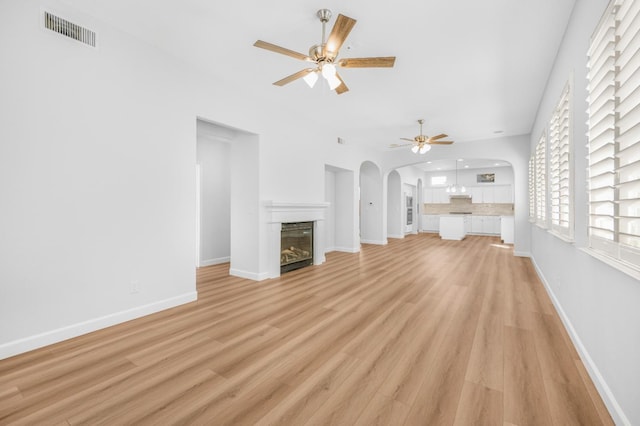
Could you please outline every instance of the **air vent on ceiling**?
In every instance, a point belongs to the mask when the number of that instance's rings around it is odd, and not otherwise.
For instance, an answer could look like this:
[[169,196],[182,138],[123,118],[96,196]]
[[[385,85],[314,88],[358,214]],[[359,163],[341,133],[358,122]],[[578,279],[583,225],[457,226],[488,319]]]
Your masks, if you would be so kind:
[[46,28],[63,35],[93,47],[96,47],[96,33],[90,30],[70,22],[64,19],[45,11],[44,18],[44,24]]

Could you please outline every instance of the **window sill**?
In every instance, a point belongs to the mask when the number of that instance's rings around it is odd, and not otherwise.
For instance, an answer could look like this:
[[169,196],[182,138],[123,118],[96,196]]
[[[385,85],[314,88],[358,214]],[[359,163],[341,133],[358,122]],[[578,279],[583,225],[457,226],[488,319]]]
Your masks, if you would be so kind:
[[549,233],[559,239],[567,243],[573,244],[575,241],[575,240],[567,235],[566,235],[554,230],[548,230]]
[[609,256],[597,251],[587,247],[585,248],[580,248],[580,250],[595,258],[620,271],[628,275],[637,280],[640,280],[640,269],[632,265]]

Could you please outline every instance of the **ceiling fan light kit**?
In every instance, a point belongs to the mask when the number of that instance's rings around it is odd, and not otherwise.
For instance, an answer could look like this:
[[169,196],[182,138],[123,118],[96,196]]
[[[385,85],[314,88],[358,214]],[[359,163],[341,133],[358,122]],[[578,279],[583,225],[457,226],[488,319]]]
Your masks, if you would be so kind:
[[331,90],[335,90],[337,94],[342,94],[349,90],[337,71],[337,66],[343,68],[386,67],[394,67],[395,57],[382,57],[352,58],[336,60],[340,49],[357,20],[339,14],[328,38],[325,40],[326,30],[325,26],[332,16],[330,9],[319,9],[316,14],[322,24],[322,34],[321,43],[311,46],[308,56],[261,40],[255,41],[254,46],[292,57],[304,61],[315,63],[316,67],[302,70],[273,83],[278,86],[283,86],[296,80],[302,78],[312,89],[318,79],[318,74],[322,74]]

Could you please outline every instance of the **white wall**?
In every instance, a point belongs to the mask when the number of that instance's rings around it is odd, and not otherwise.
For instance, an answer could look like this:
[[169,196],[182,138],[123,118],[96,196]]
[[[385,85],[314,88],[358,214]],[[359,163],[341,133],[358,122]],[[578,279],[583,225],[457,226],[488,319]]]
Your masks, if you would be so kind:
[[593,379],[617,424],[640,424],[640,328],[640,282],[581,251],[587,243],[586,139],[587,127],[587,94],[586,65],[589,40],[607,4],[608,0],[594,0],[586,2],[576,2],[572,17],[557,57],[533,127],[530,143],[531,151],[550,119],[552,110],[558,101],[562,89],[569,78],[573,77],[573,162],[575,174],[575,244],[566,242],[531,224],[532,239],[531,250],[534,262],[570,332]]
[[228,262],[230,258],[230,195],[231,188],[230,177],[230,138],[217,135],[225,130],[218,126],[198,120],[197,125],[197,162],[200,167],[200,210],[199,225],[200,229],[199,242],[199,266],[205,266]]
[[231,251],[230,274],[236,276],[257,280],[265,279],[266,271],[260,271],[260,260],[267,256],[261,256],[261,247],[257,243],[261,234],[261,224],[265,222],[260,202],[259,137],[248,133],[239,132],[231,144],[231,203],[230,207],[231,219]]
[[[0,28],[0,50],[3,58],[0,67],[0,253],[0,358],[195,299],[195,175],[196,135],[195,116],[185,113],[189,92],[177,75],[183,73],[181,67],[152,48],[85,16],[82,23],[100,32],[100,49],[91,49],[39,27],[41,1],[2,1],[0,11],[6,22]],[[42,2],[56,6],[60,3]]]
[[[467,187],[472,186],[513,185],[514,181],[514,174],[512,166],[504,166],[500,167],[493,167],[477,169],[458,169],[458,184],[463,185]],[[445,171],[426,172],[426,187],[431,187],[431,176],[447,176],[447,185],[456,183],[456,179],[455,170],[449,170]],[[477,183],[477,174],[483,174],[486,173],[495,173],[495,183]]]
[[324,201],[330,203],[328,208],[326,209],[325,224],[325,230],[326,234],[325,239],[325,252],[330,252],[335,250],[336,218],[336,173],[325,168],[325,196]]

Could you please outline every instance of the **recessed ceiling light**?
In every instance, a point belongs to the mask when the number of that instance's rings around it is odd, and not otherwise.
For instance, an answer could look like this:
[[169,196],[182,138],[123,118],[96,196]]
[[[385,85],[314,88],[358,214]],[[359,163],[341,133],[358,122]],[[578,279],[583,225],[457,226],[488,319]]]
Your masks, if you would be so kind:
[[493,164],[496,166],[500,166],[502,164],[498,163]]
[[469,165],[465,165],[464,168],[469,168]]
[[439,167],[435,170],[439,170],[438,171],[442,169]]
[[432,164],[432,161],[428,161],[427,164]]
[[464,159],[459,159],[456,161],[460,162],[464,161]]

